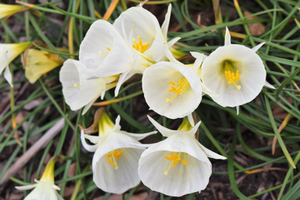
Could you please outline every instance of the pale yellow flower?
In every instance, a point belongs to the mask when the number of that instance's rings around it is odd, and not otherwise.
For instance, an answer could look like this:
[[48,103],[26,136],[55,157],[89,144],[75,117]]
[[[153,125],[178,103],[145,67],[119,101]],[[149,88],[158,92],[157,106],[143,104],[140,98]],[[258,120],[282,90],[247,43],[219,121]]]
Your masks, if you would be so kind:
[[0,19],[1,19],[14,14],[18,12],[21,12],[27,10],[29,9],[21,5],[12,5],[4,4],[0,3]]
[[31,43],[32,42],[22,42],[24,43],[10,44],[0,44],[0,58],[1,62],[0,67],[0,75],[4,70],[4,77],[11,86],[12,87],[13,87],[12,82],[12,77],[11,73],[9,69],[9,63],[13,60],[24,51],[25,51],[26,47],[27,49]]
[[25,61],[27,62],[23,63],[25,68],[25,75],[27,79],[28,79],[30,83],[33,83],[40,77],[44,74],[59,66],[63,64],[64,60],[57,54],[53,54],[42,50],[33,49],[29,49],[26,53]]

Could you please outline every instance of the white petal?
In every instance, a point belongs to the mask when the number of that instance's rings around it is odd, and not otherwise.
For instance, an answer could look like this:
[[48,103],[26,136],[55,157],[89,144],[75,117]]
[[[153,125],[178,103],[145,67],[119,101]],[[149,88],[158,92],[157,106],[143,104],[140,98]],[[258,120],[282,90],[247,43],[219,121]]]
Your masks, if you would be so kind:
[[168,137],[172,135],[172,134],[176,134],[178,132],[177,130],[173,130],[166,128],[165,127],[161,125],[148,115],[147,116],[148,118],[155,127],[163,136]]
[[120,115],[118,115],[115,121],[115,125],[113,129],[113,131],[120,131],[121,128],[120,123],[121,118]]
[[189,123],[193,126],[195,126],[195,124],[192,113],[187,116],[188,118]]
[[126,71],[130,69],[132,65],[132,55],[130,51],[128,46],[125,41],[114,27],[108,22],[104,20],[96,20],[91,26],[82,42],[80,46],[79,56],[79,60],[96,76],[100,77],[104,77],[118,74]]
[[[100,140],[104,138],[104,136],[96,136],[85,134],[84,135],[85,139],[91,140],[89,141],[95,144],[98,144]],[[83,132],[83,130],[80,131]]]
[[193,66],[195,69],[198,69],[201,65],[204,59],[204,54],[199,54],[196,52],[190,52],[195,59],[196,57],[196,59]]
[[230,45],[231,43],[231,38],[230,33],[227,27],[226,28],[225,39],[224,46]]
[[203,151],[204,151],[207,156],[211,158],[224,160],[227,159],[227,158],[212,151],[203,146],[200,142],[199,145]]
[[106,83],[104,79],[100,78],[94,79],[89,79],[92,75],[87,71],[85,67],[81,62],[76,60],[69,59],[65,61],[60,71],[60,81],[63,87],[63,92],[66,103],[70,106],[72,110],[77,110],[88,104],[90,105],[92,101],[95,101],[101,94],[105,88]]
[[169,4],[167,12],[165,16],[165,19],[163,23],[161,28],[163,36],[166,38],[167,38],[167,35],[170,21],[172,6],[172,4]]
[[96,165],[93,165],[93,179],[96,185],[101,189],[107,192],[120,194],[137,185],[140,181],[140,179],[137,172],[138,168],[138,161],[143,150],[137,149],[125,148],[127,149],[117,149],[124,152],[116,161],[118,166],[118,170],[107,161],[106,156],[104,156],[98,161]]
[[12,87],[13,87],[12,82],[12,77],[9,67],[7,67],[4,72],[4,77],[10,85]]
[[118,82],[115,89],[115,97],[117,97],[120,89],[123,83],[133,76],[135,74],[133,73],[126,72],[126,73],[121,74],[119,78]]
[[87,144],[87,142],[85,140],[85,135],[82,129],[81,131],[81,142],[83,146],[86,150],[91,152],[95,152],[98,146],[97,144],[95,145],[91,145]]
[[265,82],[264,86],[269,88],[272,89],[277,89],[275,87],[266,81]]
[[180,37],[175,37],[177,38],[174,38],[168,42],[168,48],[171,48],[175,43],[181,39]]
[[7,69],[8,67],[8,63],[9,63],[6,52],[1,47],[0,49],[0,58],[1,62],[0,69],[0,75],[6,67]]
[[31,185],[19,186],[15,186],[16,189],[21,190],[28,190],[36,187],[37,184],[33,184]]
[[139,175],[143,183],[147,186],[152,190],[171,196],[180,196],[202,190],[207,186],[211,172],[211,166],[210,162],[202,162],[193,157],[189,155],[185,156],[185,161],[189,164],[187,165],[177,164],[169,170],[167,175],[163,174],[170,167],[171,161],[166,159],[166,156],[170,157],[170,151],[157,151],[145,156],[142,154],[139,164]]
[[261,43],[251,49],[255,52],[265,44],[265,42],[263,42]]
[[89,109],[93,104],[98,97],[96,98],[90,102],[88,103],[87,103],[82,112],[82,115],[84,115]]
[[[181,64],[181,65],[169,62],[160,62],[146,69],[143,75],[142,80],[142,86],[144,93],[145,99],[150,108],[159,114],[167,117],[171,119],[180,118],[184,117],[193,112],[197,108],[201,101],[202,97],[202,90],[199,78],[198,77],[191,67],[186,67]],[[170,89],[170,81],[176,84],[180,81],[187,81],[189,84],[185,90],[181,93],[177,95],[174,99],[167,102],[166,100],[174,97],[175,93],[167,91]]]
[[126,132],[126,134],[136,139],[137,140],[141,140],[149,136],[157,133],[157,131],[151,131],[153,132],[143,133],[130,133]]

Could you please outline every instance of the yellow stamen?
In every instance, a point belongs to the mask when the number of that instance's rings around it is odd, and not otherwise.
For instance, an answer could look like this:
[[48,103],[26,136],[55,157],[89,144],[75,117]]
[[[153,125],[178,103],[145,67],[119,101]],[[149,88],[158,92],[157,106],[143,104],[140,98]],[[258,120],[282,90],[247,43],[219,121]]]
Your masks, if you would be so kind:
[[140,53],[144,53],[147,49],[149,45],[149,43],[147,43],[143,45],[143,43],[140,36],[138,36],[138,40],[139,40],[137,44],[135,37],[134,39],[133,37],[133,42],[134,42],[133,46],[136,50],[142,52]]
[[101,51],[99,51],[99,54],[101,54],[105,56],[109,55]]
[[79,88],[80,86],[76,83],[75,82],[73,86]]
[[[167,92],[175,93],[175,95],[174,96],[170,98],[166,98],[166,100],[164,101],[168,102],[176,98],[177,96],[177,95],[181,94],[189,87],[189,83],[186,78],[184,78],[180,80],[179,81],[176,85],[174,82],[170,81],[168,83],[170,84],[170,88],[172,89],[168,89]],[[177,88],[176,86],[177,84]]]
[[113,166],[116,168],[114,169],[118,169],[117,161],[116,160],[120,158],[123,153],[123,151],[118,152],[117,148],[116,150],[112,151],[108,153],[107,152],[106,158],[109,163]]
[[240,76],[239,71],[234,64],[234,62],[229,60],[224,60],[222,63],[222,70],[224,70],[223,73],[224,73],[227,80],[228,80],[228,84],[234,84],[235,87],[239,90],[241,89],[241,85],[239,85],[235,82],[239,82],[239,78]]
[[[99,51],[99,54],[101,54],[105,56],[108,56],[108,54],[103,52],[104,51]],[[105,48],[109,51],[110,51],[112,50],[108,47]]]
[[189,164],[185,161],[186,160],[186,155],[186,153],[184,153],[184,157],[185,160],[183,160],[182,161],[180,157],[181,156],[181,152],[175,152],[177,153],[171,152],[171,157],[165,156],[165,159],[172,161],[169,166],[167,170],[165,171],[164,172],[165,175],[167,175],[170,169],[175,167],[175,165],[180,163],[180,161],[181,160],[181,162],[183,165],[187,165]]

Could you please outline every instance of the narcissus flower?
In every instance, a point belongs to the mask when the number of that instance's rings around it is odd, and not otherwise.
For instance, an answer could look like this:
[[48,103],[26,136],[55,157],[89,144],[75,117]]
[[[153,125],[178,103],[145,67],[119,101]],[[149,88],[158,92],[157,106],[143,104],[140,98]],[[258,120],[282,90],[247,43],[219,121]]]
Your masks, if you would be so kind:
[[44,74],[59,66],[63,64],[64,60],[57,54],[50,53],[43,50],[31,49],[30,49],[25,53],[25,58],[23,63],[25,70],[25,75],[27,79],[28,79],[30,83],[33,83],[40,77]]
[[[153,14],[142,7],[132,7],[123,12],[115,21],[113,25],[122,35],[125,39],[134,49],[134,53],[140,56],[146,57],[156,62],[162,61],[166,59],[165,50],[170,48],[176,42],[172,40],[168,47],[167,36],[167,32],[169,24],[171,12],[171,4],[170,4],[162,27],[161,28],[157,19]],[[143,68],[146,69],[147,65]],[[180,38],[176,38],[177,41]]]
[[83,64],[79,61],[71,59],[67,59],[64,63],[60,71],[60,81],[62,84],[63,90],[62,88],[63,93],[66,103],[70,106],[72,110],[77,110],[85,106],[83,113],[84,114],[90,107],[99,96],[104,97],[105,92],[115,86],[116,84],[115,80],[117,76],[112,76],[104,78],[91,79],[92,76]]
[[167,62],[163,61],[157,63],[150,67],[145,70],[143,75],[142,82],[142,86],[145,98],[146,101],[150,108],[159,114],[167,117],[172,119],[185,117],[193,112],[197,108],[201,101],[202,97],[202,89],[200,81],[197,74],[198,69],[201,65],[196,62],[198,66],[189,66],[179,63]]
[[[119,130],[122,128],[119,126],[120,118],[118,115],[115,126],[106,113],[103,113],[100,118],[98,123],[99,127],[99,136],[85,135],[83,129],[81,133],[81,140],[85,149],[91,152],[95,152],[92,163],[93,171],[93,179],[97,187],[107,192],[120,194],[137,185],[140,181],[137,170],[138,170],[138,161],[144,149],[138,141],[149,135],[156,133],[157,132],[153,132],[142,134],[134,134]],[[90,140],[94,145],[87,144],[86,139]]]
[[223,107],[234,107],[245,104],[251,101],[259,94],[266,82],[266,71],[263,63],[260,57],[255,52],[262,44],[259,45],[251,49],[242,45],[235,44],[231,44],[231,38],[228,30],[226,27],[225,44],[223,47],[219,47],[206,58],[202,66],[201,78],[206,87],[220,96],[218,97],[212,97],[213,100]]
[[12,15],[18,12],[25,11],[23,10],[27,10],[29,9],[21,5],[14,5],[4,4],[0,3],[0,19],[1,19],[8,16]]
[[193,128],[189,123],[188,119],[186,117],[178,130],[172,130],[165,128],[149,117],[148,117],[151,122],[166,139],[162,141],[152,145],[144,151],[139,162],[139,168],[138,172],[142,182],[152,190],[171,196],[179,196],[203,190],[207,186],[212,170],[211,164],[207,157],[218,159],[226,159],[226,158],[209,150],[202,145],[195,139],[194,135],[200,125],[199,121]]
[[171,7],[170,5],[163,24],[160,28],[157,18],[150,12],[145,9],[141,6],[137,7],[132,7],[123,12],[115,21],[113,25],[123,37],[128,44],[132,53],[134,60],[131,70],[124,73],[120,76],[120,79],[116,88],[115,95],[117,95],[120,87],[123,83],[135,73],[143,73],[145,69],[160,61],[166,60],[166,56],[165,51],[171,52],[169,50],[172,46],[179,38],[174,39],[168,43],[167,40],[167,32],[169,24],[171,11]]
[[27,49],[31,43],[32,42],[22,42],[24,43],[10,44],[0,44],[0,58],[1,62],[0,67],[0,75],[4,70],[4,77],[11,86],[12,87],[13,87],[12,82],[12,77],[11,73],[9,69],[9,63],[13,60],[24,51],[25,51],[26,47]]
[[28,194],[24,200],[63,200],[63,198],[58,194],[56,190],[60,190],[60,188],[54,184],[54,170],[55,162],[57,157],[53,157],[48,163],[42,176],[40,180],[40,181],[35,180],[36,184],[24,186],[17,186],[16,189],[23,190],[35,189],[30,193]]

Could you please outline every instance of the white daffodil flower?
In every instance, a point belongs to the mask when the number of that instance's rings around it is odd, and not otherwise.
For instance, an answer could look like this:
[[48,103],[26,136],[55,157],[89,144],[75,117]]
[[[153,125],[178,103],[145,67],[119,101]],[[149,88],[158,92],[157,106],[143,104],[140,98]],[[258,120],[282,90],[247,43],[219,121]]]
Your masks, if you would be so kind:
[[138,172],[142,182],[152,190],[171,196],[180,196],[199,191],[205,189],[209,181],[209,178],[212,172],[212,167],[208,157],[219,159],[226,159],[226,158],[209,150],[202,145],[195,139],[194,135],[200,125],[199,121],[193,128],[189,123],[187,117],[177,131],[165,128],[149,117],[148,117],[151,122],[166,139],[151,146],[143,152],[140,159]]
[[63,200],[63,198],[58,194],[56,190],[60,190],[60,188],[54,184],[54,168],[56,159],[51,159],[47,165],[43,174],[40,180],[40,181],[35,180],[36,184],[24,186],[17,186],[16,189],[23,190],[35,189],[30,193],[28,194],[24,200]]
[[165,52],[165,48],[169,49],[167,41],[167,32],[169,24],[171,11],[171,4],[170,4],[165,20],[161,28],[157,19],[153,14],[145,9],[141,6],[137,7],[132,7],[123,12],[115,21],[113,25],[122,35],[125,39],[134,49],[136,53],[141,53],[137,55],[139,55],[147,57],[156,62],[163,61],[166,57]]
[[175,38],[168,42],[167,39],[167,32],[168,30],[171,12],[171,3],[168,8],[163,25],[160,27],[159,23],[156,17],[150,12],[145,9],[141,6],[137,7],[132,7],[123,12],[115,21],[113,25],[119,32],[127,42],[132,52],[134,60],[133,65],[131,70],[121,75],[117,87],[116,85],[115,95],[117,95],[120,87],[123,83],[135,73],[143,73],[145,69],[151,66],[157,62],[167,60],[166,51],[171,54],[170,48],[172,47],[175,42],[179,40],[179,38]]
[[99,96],[103,99],[105,92],[115,86],[117,84],[113,81],[117,78],[115,77],[110,77],[102,78],[90,79],[92,75],[89,72],[84,65],[84,64],[79,61],[71,59],[67,59],[64,63],[60,71],[60,81],[62,84],[63,90],[62,88],[63,93],[66,103],[70,106],[72,110],[77,110],[85,106],[83,113],[84,114],[90,107]]
[[79,55],[79,59],[83,64],[91,73],[95,77],[105,77],[119,74],[128,71],[132,69],[133,62],[133,58],[132,54],[128,45],[113,25],[108,22],[104,20],[97,20],[91,25],[84,38],[80,46]]
[[[119,130],[122,128],[119,126],[120,118],[118,115],[115,126],[106,113],[103,113],[99,120],[99,136],[93,136],[85,134],[83,130],[81,132],[81,141],[85,149],[91,152],[95,152],[92,163],[93,173],[93,180],[99,189],[107,192],[120,194],[137,185],[140,181],[137,170],[138,170],[138,161],[145,147],[144,147],[137,141],[157,132],[153,132],[142,134],[134,134]],[[90,140],[94,145],[87,144],[86,139]]]
[[142,86],[145,98],[146,101],[150,108],[159,114],[167,117],[172,119],[185,117],[193,112],[197,108],[201,101],[202,97],[202,89],[200,81],[197,74],[197,70],[200,65],[188,66],[182,64],[178,62],[177,63],[169,62],[162,61],[157,63],[150,67],[145,70],[142,79]]
[[231,44],[231,38],[228,30],[226,27],[225,42],[225,46],[218,48],[205,59],[202,66],[201,79],[207,88],[220,96],[211,98],[220,105],[224,107],[237,107],[251,101],[259,94],[266,82],[266,70],[260,57],[255,52],[262,44],[259,45],[251,49],[245,46],[236,44]]
[[1,62],[0,67],[0,75],[4,70],[4,77],[11,86],[12,87],[13,87],[12,82],[12,77],[11,73],[9,69],[9,63],[12,61],[26,49],[32,43],[30,42],[22,42],[24,43],[10,44],[0,44],[0,58]]

